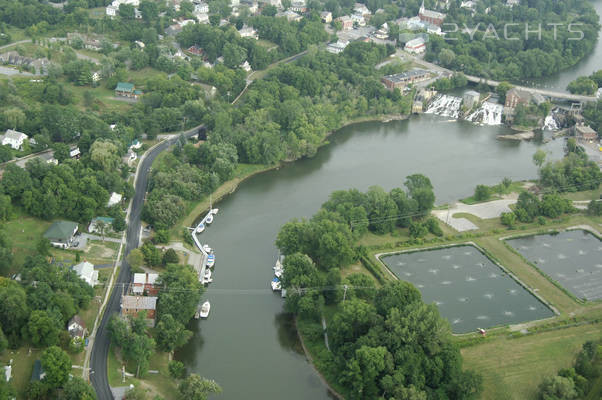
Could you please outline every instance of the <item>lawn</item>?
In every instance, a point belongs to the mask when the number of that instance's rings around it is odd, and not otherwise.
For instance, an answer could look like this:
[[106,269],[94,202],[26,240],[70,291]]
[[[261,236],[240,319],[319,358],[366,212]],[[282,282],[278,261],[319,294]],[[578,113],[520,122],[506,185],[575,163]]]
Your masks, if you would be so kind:
[[599,199],[602,194],[602,185],[599,189],[586,191],[572,192],[562,193],[561,196],[568,199],[575,201],[581,201],[588,200]]
[[599,339],[602,325],[597,324],[557,330],[513,339],[506,337],[499,337],[483,344],[462,349],[465,367],[476,371],[483,375],[484,381],[484,391],[481,398],[492,400],[531,399],[535,398],[537,387],[545,376],[556,374],[559,369],[568,367],[574,362],[574,358],[585,341],[595,339]]
[[12,375],[12,379],[10,382],[17,392],[17,399],[25,399],[25,391],[30,380],[33,369],[33,365],[36,359],[40,358],[41,351],[32,349],[30,354],[30,347],[22,347],[16,350],[5,350],[0,357],[1,366],[7,365],[11,359],[13,360]]
[[491,195],[487,199],[479,200],[475,199],[474,195],[460,200],[463,204],[471,205],[485,202],[495,200],[502,199],[501,195],[506,194],[515,193],[519,193],[525,190],[524,182],[512,182],[508,187],[504,187],[500,184],[489,186],[490,191]]
[[[158,371],[158,373],[152,373],[148,372],[143,379],[126,376],[125,382],[122,381],[121,368],[122,362],[120,358],[118,350],[111,344],[108,360],[108,377],[110,386],[128,386],[131,384],[138,384],[156,394],[160,394],[164,399],[174,399],[177,392],[177,388],[176,381],[168,375],[168,354],[160,351],[154,352],[150,360],[149,367],[149,371]],[[132,362],[127,362],[126,369],[127,373],[135,374],[136,370],[136,365]]]
[[15,216],[9,221],[3,224],[4,229],[8,237],[12,244],[14,259],[13,267],[20,267],[24,262],[26,257],[36,253],[36,245],[37,241],[50,226],[51,222],[29,217],[22,214],[18,209]]

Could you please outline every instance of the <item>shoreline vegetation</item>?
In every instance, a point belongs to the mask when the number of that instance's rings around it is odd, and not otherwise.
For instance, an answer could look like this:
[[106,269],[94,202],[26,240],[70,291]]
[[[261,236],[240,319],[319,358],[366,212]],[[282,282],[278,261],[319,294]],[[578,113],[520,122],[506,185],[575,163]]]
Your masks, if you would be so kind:
[[[235,193],[240,184],[252,177],[263,173],[281,168],[294,163],[304,158],[305,156],[295,159],[290,159],[281,161],[274,165],[250,164],[243,164],[248,171],[237,171],[233,178],[221,184],[208,196],[204,197],[201,201],[192,204],[191,210],[176,224],[171,228],[172,238],[180,238],[182,230],[194,225],[195,221],[202,217],[203,213],[209,210],[211,196],[211,202],[215,205],[228,196]],[[394,121],[400,121],[409,119],[411,115],[403,114],[384,114],[376,116],[367,116],[355,118],[343,123],[340,127],[329,132],[325,137],[318,149],[331,144],[327,139],[344,128],[357,124],[372,122],[377,122],[388,123]]]

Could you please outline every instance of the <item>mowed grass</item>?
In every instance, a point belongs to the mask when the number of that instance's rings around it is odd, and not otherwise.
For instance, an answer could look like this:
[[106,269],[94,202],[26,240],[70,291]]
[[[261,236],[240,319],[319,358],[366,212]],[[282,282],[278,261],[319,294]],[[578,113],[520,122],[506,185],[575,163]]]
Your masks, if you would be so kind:
[[480,398],[490,400],[520,400],[536,398],[536,394],[538,386],[546,376],[555,375],[559,369],[569,367],[574,361],[576,355],[586,341],[600,338],[602,330],[602,325],[595,324],[546,332],[514,339],[500,337],[480,345],[462,349],[465,368],[474,370],[483,376],[484,391]]
[[36,253],[36,244],[38,240],[50,226],[51,222],[30,217],[17,213],[17,215],[3,225],[8,238],[10,240],[13,251],[14,260],[13,267],[21,266],[28,255],[32,255]]
[[[17,392],[17,399],[26,399],[25,392],[31,377],[35,360],[39,358],[41,354],[41,350],[32,349],[30,354],[30,347],[22,347],[16,350],[6,349],[0,357],[0,362],[2,367],[8,364],[11,359],[13,360],[12,367],[12,378],[10,382]],[[4,373],[2,370],[2,378],[4,377]]]

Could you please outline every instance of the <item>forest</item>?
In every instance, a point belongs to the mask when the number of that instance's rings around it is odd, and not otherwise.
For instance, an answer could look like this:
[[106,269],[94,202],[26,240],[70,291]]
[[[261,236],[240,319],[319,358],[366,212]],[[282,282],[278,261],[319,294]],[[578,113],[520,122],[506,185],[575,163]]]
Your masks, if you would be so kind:
[[[451,2],[443,28],[448,27],[449,31],[444,38],[431,34],[426,56],[427,60],[440,62],[443,66],[472,75],[499,80],[519,80],[547,76],[558,72],[575,64],[591,51],[598,37],[599,25],[598,16],[590,3],[585,0],[572,0],[559,2],[553,0],[523,1],[511,8],[498,1],[482,1],[477,4],[477,11],[473,14],[459,7],[458,2]],[[571,30],[583,32],[583,38],[580,33],[572,33]],[[568,24],[576,24],[571,29]],[[458,29],[452,29],[454,23]],[[560,24],[555,27],[549,24]]]
[[[284,257],[282,283],[287,290],[285,308],[302,320],[297,324],[302,334],[311,340],[321,337],[323,333],[320,323],[324,311],[328,306],[330,318],[328,333],[331,351],[320,353],[317,366],[347,399],[468,399],[473,398],[481,391],[481,377],[471,371],[463,371],[459,349],[452,341],[449,323],[440,316],[436,306],[424,304],[417,289],[409,283],[398,281],[386,283],[378,288],[369,276],[355,272],[342,279],[339,269],[355,261],[361,252],[355,245],[355,240],[368,230],[380,233],[389,232],[397,226],[409,226],[410,232],[417,231],[416,225],[432,226],[425,217],[433,206],[434,197],[429,179],[422,175],[413,175],[406,178],[406,190],[397,188],[388,193],[379,188],[371,188],[366,194],[355,190],[334,192],[320,210],[308,221],[291,221],[284,225],[278,235],[276,243]],[[436,230],[440,229],[437,222],[433,221]],[[349,288],[343,294],[343,284]]]

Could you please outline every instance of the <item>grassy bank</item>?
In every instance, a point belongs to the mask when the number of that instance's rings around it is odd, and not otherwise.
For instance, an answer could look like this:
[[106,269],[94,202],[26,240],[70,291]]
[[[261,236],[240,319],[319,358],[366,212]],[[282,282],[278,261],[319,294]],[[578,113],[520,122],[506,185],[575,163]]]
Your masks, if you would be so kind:
[[523,337],[516,339],[511,339],[506,336],[499,337],[483,344],[462,349],[465,367],[472,369],[482,374],[484,381],[483,399],[498,400],[507,400],[514,399],[518,400],[535,398],[537,387],[545,376],[555,375],[559,369],[569,367],[574,361],[576,355],[585,341],[599,339],[602,325],[594,324],[542,333]]

